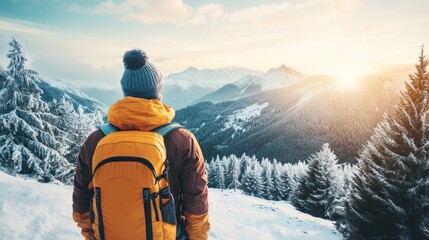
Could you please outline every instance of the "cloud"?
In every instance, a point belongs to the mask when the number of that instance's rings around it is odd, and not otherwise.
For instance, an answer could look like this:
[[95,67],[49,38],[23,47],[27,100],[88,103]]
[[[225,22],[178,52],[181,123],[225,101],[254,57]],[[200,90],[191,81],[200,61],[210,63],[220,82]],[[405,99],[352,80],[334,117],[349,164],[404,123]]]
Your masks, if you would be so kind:
[[149,24],[164,22],[182,25],[214,25],[225,24],[223,25],[248,24],[254,26],[262,26],[283,24],[304,19],[309,19],[313,20],[323,16],[323,18],[347,14],[363,5],[363,0],[309,0],[294,2],[287,2],[258,5],[230,11],[226,10],[225,6],[221,4],[209,3],[196,7],[186,4],[181,0],[125,0],[117,4],[112,0],[108,0],[91,7],[83,7],[77,4],[73,4],[69,8],[70,11],[80,12],[95,15],[114,15],[119,16],[119,20],[132,21]]
[[30,22],[12,19],[6,18],[0,18],[0,32],[10,33],[11,32],[15,32],[32,34],[43,35],[47,35],[51,34],[49,32],[44,30],[38,25]]
[[82,12],[94,15],[118,15],[121,20],[133,21],[150,24],[150,23],[163,22],[171,22],[182,21],[189,18],[191,16],[192,8],[188,5],[184,4],[181,0],[159,0],[155,1],[149,0],[125,0],[120,3],[116,3],[112,0],[108,0],[95,5],[94,7],[86,8],[76,4],[71,5],[68,10],[76,12]]

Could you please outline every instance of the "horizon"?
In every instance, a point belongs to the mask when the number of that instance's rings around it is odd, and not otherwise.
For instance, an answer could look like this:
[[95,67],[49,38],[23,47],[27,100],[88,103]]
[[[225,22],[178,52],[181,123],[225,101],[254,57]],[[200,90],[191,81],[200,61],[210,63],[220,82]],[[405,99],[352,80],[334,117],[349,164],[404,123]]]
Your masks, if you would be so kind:
[[283,64],[307,75],[319,74],[340,77],[348,74],[353,76],[372,74],[382,69],[408,68],[415,63],[421,46],[429,36],[429,31],[422,31],[429,19],[424,10],[429,7],[429,2],[421,0],[402,2],[370,1],[358,0],[346,1],[340,0],[238,1],[230,2],[225,0],[214,3],[207,1],[162,0],[157,2],[124,0],[120,1],[98,1],[94,2],[78,1],[44,0],[32,1],[10,0],[0,2],[0,64],[6,68],[8,44],[14,36],[22,44],[29,60],[27,66],[39,72],[42,77],[60,80],[80,88],[94,88],[115,90],[119,88],[118,82],[123,72],[122,56],[125,51],[134,48],[141,48],[148,54],[149,60],[159,68],[164,76],[183,71],[190,67],[201,69],[214,69],[232,67],[246,68],[264,72]]

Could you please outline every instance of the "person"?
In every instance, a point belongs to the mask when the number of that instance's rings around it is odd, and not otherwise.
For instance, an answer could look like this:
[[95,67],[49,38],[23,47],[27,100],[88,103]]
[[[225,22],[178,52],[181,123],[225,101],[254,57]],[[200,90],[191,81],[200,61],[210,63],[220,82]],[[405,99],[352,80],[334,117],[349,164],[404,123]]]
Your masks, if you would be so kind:
[[[165,136],[164,141],[169,162],[168,175],[170,187],[175,203],[177,223],[177,239],[201,240],[208,239],[208,233],[210,228],[208,208],[208,199],[207,176],[203,155],[198,142],[192,133],[183,128],[179,128]],[[162,103],[162,94],[163,82],[162,75],[153,64],[149,62],[146,53],[139,49],[133,49],[125,53],[123,58],[125,69],[120,83],[123,91],[124,98],[116,102],[109,108],[108,121],[121,130],[134,130],[149,131],[170,122],[173,118],[175,113],[172,108]],[[106,135],[99,129],[89,135],[81,147],[76,166],[73,194],[73,219],[81,229],[81,233],[87,239],[94,239],[94,231],[91,224],[89,210],[90,202],[94,193],[92,186],[92,160],[97,143]]]

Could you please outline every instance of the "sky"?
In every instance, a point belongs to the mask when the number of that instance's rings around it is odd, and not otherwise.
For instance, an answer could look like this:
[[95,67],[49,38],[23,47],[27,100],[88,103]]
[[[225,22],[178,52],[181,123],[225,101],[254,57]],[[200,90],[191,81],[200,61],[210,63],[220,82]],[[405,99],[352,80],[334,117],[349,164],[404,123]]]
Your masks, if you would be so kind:
[[5,68],[8,62],[6,55],[9,48],[8,42],[14,37],[24,45],[29,67],[39,72],[41,76],[52,79],[59,79],[80,88],[94,87],[104,89],[117,89],[123,71],[122,56],[127,49],[142,48],[149,57],[149,61],[155,64],[165,76],[172,73],[182,71],[190,66],[201,68],[242,67],[263,71],[284,64],[308,75],[315,74],[343,75],[349,73],[362,74],[369,73],[379,67],[415,63],[422,44],[429,44],[429,13],[429,1],[423,0],[394,1],[388,0],[233,0],[212,1],[208,0],[113,0],[74,1],[58,0],[1,0],[0,5],[0,64]]

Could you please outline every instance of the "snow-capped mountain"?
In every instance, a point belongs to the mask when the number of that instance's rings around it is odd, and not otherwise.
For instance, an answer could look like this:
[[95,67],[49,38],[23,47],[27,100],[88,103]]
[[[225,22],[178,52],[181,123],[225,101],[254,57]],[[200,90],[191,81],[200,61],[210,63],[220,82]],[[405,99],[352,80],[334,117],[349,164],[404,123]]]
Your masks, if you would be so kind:
[[168,75],[164,80],[163,100],[167,104],[174,107],[175,109],[179,109],[188,105],[202,96],[211,92],[228,83],[232,83],[245,76],[250,75],[258,76],[262,74],[261,72],[243,68],[234,68],[234,67],[214,69],[199,69],[192,67],[190,67],[181,72]]
[[[209,196],[211,229],[209,235],[209,239],[258,239],[321,240],[338,240],[343,239],[341,234],[336,230],[333,222],[308,215],[298,211],[287,202],[279,202],[264,200],[259,198],[243,195],[239,192],[228,190],[209,189]],[[4,239],[37,239],[50,240],[65,239],[70,240],[83,238],[78,228],[71,218],[71,205],[72,187],[53,184],[45,184],[10,176],[0,171],[0,210],[1,214],[0,221],[0,236]]]
[[204,96],[198,99],[193,102],[194,104],[199,102],[208,101],[215,103],[231,100],[235,100],[244,97],[249,96],[269,90],[285,88],[297,83],[305,78],[305,75],[289,67],[283,65],[277,68],[271,68],[266,72],[261,75],[247,75],[240,79],[232,83],[228,83],[219,89]]
[[89,112],[93,112],[97,109],[101,110],[105,110],[106,106],[98,100],[91,98],[77,89],[72,86],[68,86],[68,85],[58,80],[54,82],[45,80],[41,78],[37,78],[35,82],[41,88],[43,92],[41,96],[44,101],[49,102],[55,99],[58,101],[64,97],[67,101],[71,102],[76,109],[79,106],[83,107],[85,111]]
[[341,162],[354,162],[356,154],[361,146],[372,134],[374,128],[382,116],[397,99],[397,90],[390,79],[377,76],[367,76],[360,79],[359,87],[352,89],[343,89],[335,77],[316,75],[310,76],[299,82],[286,88],[267,90],[255,95],[236,100],[217,103],[203,102],[177,111],[175,121],[181,123],[193,132],[199,140],[205,156],[209,160],[219,155],[242,154],[255,155],[260,158],[265,157],[291,163],[306,159],[311,153],[317,151],[325,142],[329,143]]
[[251,85],[260,85],[263,91],[267,90],[274,89],[284,88],[292,85],[298,82],[303,79],[305,75],[299,72],[298,72],[291,68],[284,65],[277,68],[272,68],[265,73],[254,83]]
[[213,89],[218,88],[221,86],[235,81],[246,75],[259,75],[262,73],[260,71],[256,71],[245,68],[228,67],[224,68],[212,69],[198,69],[194,67],[190,67],[185,70],[181,72],[172,74],[167,76],[164,80],[166,85],[174,84],[178,85],[185,89],[189,88],[190,86],[195,85],[202,87],[208,87]]

